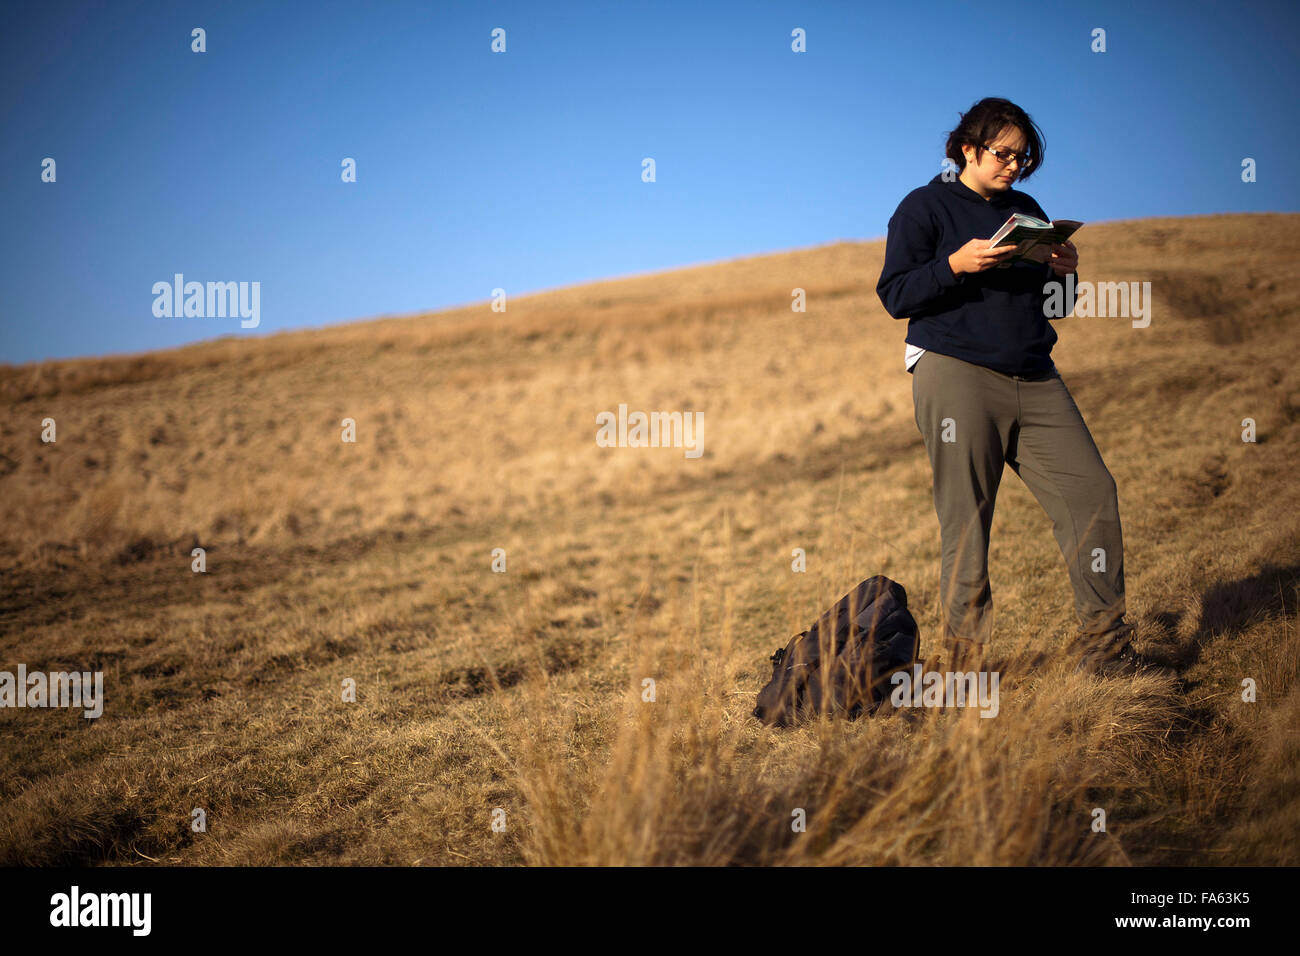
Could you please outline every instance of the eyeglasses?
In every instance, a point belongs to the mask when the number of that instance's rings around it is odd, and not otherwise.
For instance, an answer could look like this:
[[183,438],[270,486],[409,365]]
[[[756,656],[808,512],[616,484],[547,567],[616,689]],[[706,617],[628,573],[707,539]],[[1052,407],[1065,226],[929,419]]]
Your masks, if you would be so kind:
[[1023,172],[1033,165],[1033,160],[1023,153],[1017,153],[1012,150],[982,146],[989,153],[1003,166],[1007,165],[1015,158],[1018,170]]

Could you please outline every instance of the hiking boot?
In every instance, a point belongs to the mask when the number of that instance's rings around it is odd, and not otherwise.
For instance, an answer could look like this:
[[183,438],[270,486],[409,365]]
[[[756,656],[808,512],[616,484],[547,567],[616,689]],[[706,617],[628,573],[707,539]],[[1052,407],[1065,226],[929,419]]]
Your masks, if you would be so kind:
[[1104,677],[1129,677],[1138,675],[1162,678],[1172,678],[1176,675],[1173,669],[1154,663],[1138,653],[1133,647],[1131,640],[1125,639],[1116,651],[1114,644],[1099,650],[1094,650],[1084,654],[1076,668],[1076,672],[1089,673]]

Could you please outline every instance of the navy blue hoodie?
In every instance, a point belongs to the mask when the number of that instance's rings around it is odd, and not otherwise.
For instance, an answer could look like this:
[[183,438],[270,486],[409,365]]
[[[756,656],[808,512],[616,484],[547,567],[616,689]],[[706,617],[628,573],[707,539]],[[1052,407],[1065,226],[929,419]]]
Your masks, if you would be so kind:
[[[909,318],[905,342],[1012,375],[1033,376],[1053,369],[1051,350],[1058,337],[1045,315],[1043,286],[1049,281],[1068,282],[1067,277],[1057,277],[1047,264],[1019,262],[1010,266],[954,276],[947,257],[971,239],[991,237],[1015,211],[1049,221],[1045,213],[1030,195],[1013,189],[995,194],[987,200],[956,178],[947,182],[938,174],[929,183],[906,194],[889,221],[884,263],[876,290],[887,312],[896,319]],[[1064,315],[1070,315],[1074,302],[1066,300]]]

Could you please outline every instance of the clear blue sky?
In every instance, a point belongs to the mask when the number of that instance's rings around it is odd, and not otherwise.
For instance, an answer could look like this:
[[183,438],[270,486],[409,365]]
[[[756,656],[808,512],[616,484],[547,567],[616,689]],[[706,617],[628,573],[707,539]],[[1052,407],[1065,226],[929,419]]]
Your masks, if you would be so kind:
[[[846,239],[880,238],[900,197],[940,171],[944,133],[981,96],[1004,95],[1023,106],[1046,133],[1046,162],[1025,187],[1051,216],[1095,221],[1221,212],[1298,211],[1300,13],[1296,3],[731,2],[175,3],[4,3],[0,24],[0,212],[0,362],[141,351],[229,334],[248,335],[487,300],[496,286],[512,294]],[[152,285],[179,272],[188,280],[261,282],[261,325],[242,331],[236,318],[154,318]],[[357,159],[357,183],[340,182],[342,158]],[[1092,28],[1106,29],[1107,53],[1090,52]],[[641,182],[642,157],[657,161],[657,183]],[[206,29],[207,53],[192,53],[190,30]],[[1241,183],[1241,159],[1258,163],[1257,183]],[[507,53],[491,53],[491,31],[506,29]],[[56,159],[57,183],[41,182],[43,158]],[[795,27],[807,31],[807,53],[790,52]]]

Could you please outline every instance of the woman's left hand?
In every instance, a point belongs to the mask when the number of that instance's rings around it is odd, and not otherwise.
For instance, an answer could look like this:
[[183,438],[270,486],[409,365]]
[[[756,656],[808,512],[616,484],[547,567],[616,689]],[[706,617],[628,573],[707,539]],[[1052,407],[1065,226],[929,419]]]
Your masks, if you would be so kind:
[[1068,240],[1064,243],[1053,247],[1053,252],[1049,260],[1049,264],[1056,275],[1062,277],[1076,271],[1078,262],[1078,252],[1073,243]]

